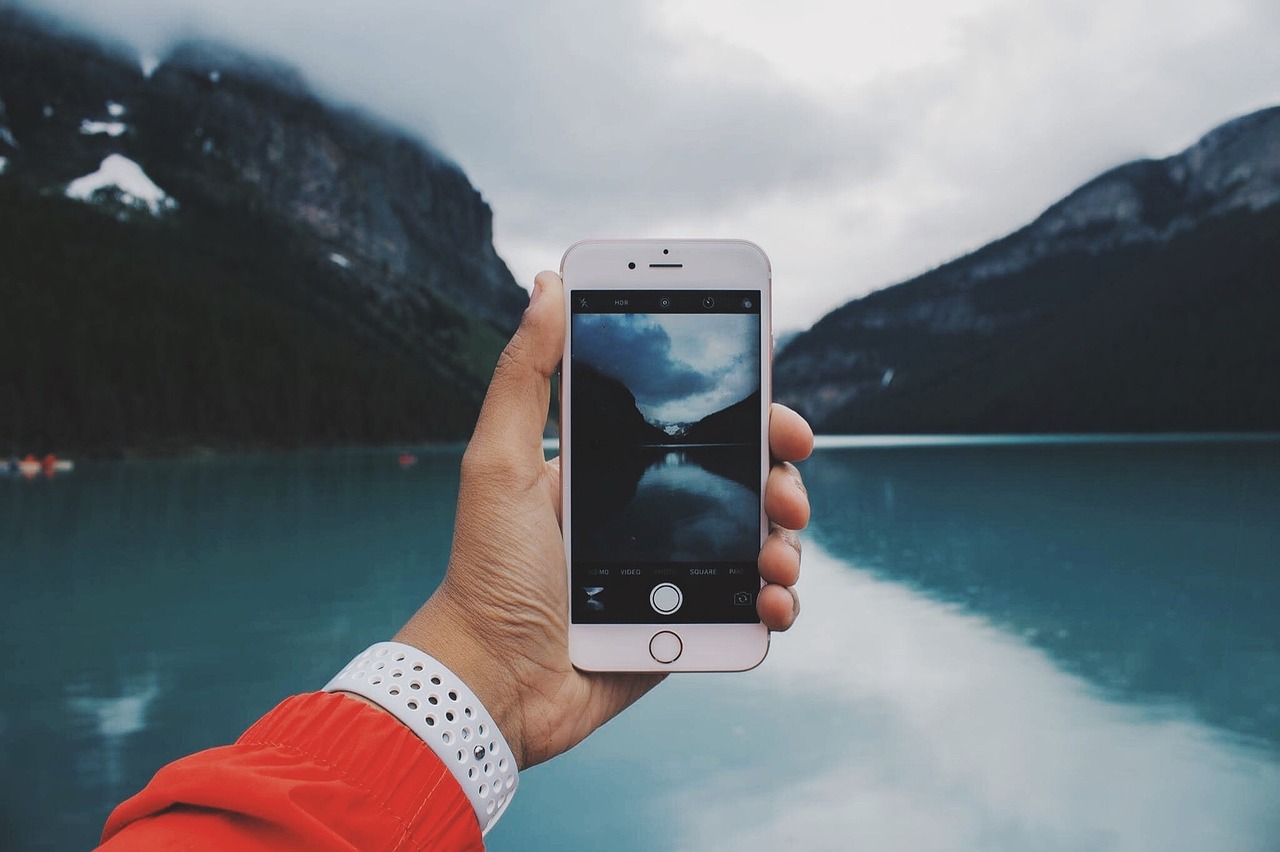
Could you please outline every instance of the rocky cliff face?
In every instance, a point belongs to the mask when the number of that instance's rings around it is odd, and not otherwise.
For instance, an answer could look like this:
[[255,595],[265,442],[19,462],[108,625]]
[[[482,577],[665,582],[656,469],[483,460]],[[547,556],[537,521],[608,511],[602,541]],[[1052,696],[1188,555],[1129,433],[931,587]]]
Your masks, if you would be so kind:
[[322,250],[381,300],[417,302],[423,292],[435,293],[506,331],[513,329],[526,300],[492,246],[491,211],[458,168],[403,133],[358,114],[331,109],[310,95],[295,73],[223,46],[191,42],[178,47],[156,70],[144,88],[159,104],[148,113],[173,149],[165,152],[193,178],[231,173],[233,180],[256,188],[267,208],[311,230]]
[[[379,120],[323,103],[293,70],[219,44],[183,43],[157,64],[61,30],[56,23],[0,6],[0,248],[7,260],[0,272],[0,443],[31,450],[84,448],[104,452],[145,443],[257,446],[465,436],[502,339],[514,328],[527,297],[492,248],[491,210],[458,167],[410,136]],[[88,332],[67,343],[66,329],[83,321]]]
[[348,271],[351,284],[388,303],[402,302],[424,309],[434,294],[506,331],[517,321],[525,298],[492,248],[491,211],[458,168],[404,133],[356,112],[338,110],[320,101],[292,69],[214,43],[183,43],[153,69],[123,51],[59,35],[17,13],[0,11],[0,96],[6,104],[0,147],[8,146],[9,177],[52,189],[93,170],[107,152],[127,155],[154,177],[163,175],[206,203],[222,204],[246,200],[310,231],[317,252]]
[[1280,204],[1280,108],[1273,108],[1236,119],[1213,130],[1187,150],[1163,160],[1145,160],[1122,165],[1089,182],[1055,204],[1005,245],[970,264],[956,264],[956,283],[978,281],[1015,273],[1038,261],[1075,251],[1098,252],[1129,244],[1164,242],[1203,223],[1206,219],[1238,211],[1259,211]]
[[[1256,321],[1260,316],[1279,321],[1276,281],[1280,279],[1280,256],[1270,247],[1280,239],[1280,107],[1227,122],[1175,157],[1124,164],[1085,184],[1015,233],[910,281],[846,304],[789,344],[775,367],[779,398],[801,409],[827,431],[1051,431],[1065,429],[1275,428],[1280,422],[1280,391],[1274,370],[1260,385],[1243,383],[1272,351]],[[1163,377],[1186,358],[1191,360],[1176,383]]]

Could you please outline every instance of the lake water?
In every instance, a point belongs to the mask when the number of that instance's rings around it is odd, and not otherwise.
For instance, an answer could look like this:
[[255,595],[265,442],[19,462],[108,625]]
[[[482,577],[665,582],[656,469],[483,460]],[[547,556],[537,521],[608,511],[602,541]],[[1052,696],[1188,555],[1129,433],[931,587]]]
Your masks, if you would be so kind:
[[[579,623],[659,623],[683,620],[720,623],[759,623],[754,606],[759,585],[761,449],[759,443],[752,445],[689,445],[618,447],[577,453],[573,469],[573,505],[570,517],[574,579],[571,584],[573,620]],[[674,583],[683,593],[679,617],[659,616],[650,602],[650,592],[660,583]]]
[[[519,796],[489,839],[493,850],[1085,850],[1280,850],[1280,441],[1116,441],[833,441],[804,466],[815,511],[802,573],[803,617],[753,673],[677,676],[568,755],[526,772]],[[29,482],[0,480],[0,649],[7,666],[0,701],[0,848],[79,849],[93,844],[108,810],[173,757],[231,740],[282,695],[317,688],[355,652],[392,632],[439,581],[448,552],[460,448],[423,451],[418,466],[401,471],[392,453],[360,452],[82,465],[69,475]]]

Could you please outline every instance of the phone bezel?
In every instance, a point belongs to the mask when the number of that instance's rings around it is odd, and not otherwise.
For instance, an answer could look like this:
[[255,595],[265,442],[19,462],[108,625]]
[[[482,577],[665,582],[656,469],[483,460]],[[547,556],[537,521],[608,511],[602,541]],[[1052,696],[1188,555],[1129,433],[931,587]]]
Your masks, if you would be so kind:
[[[568,368],[572,339],[572,298],[575,290],[640,290],[759,289],[761,294],[760,331],[761,382],[760,539],[762,545],[769,529],[763,506],[763,494],[769,470],[768,426],[771,391],[771,266],[762,248],[745,240],[689,239],[584,240],[571,246],[562,258],[560,272],[565,285],[566,332],[560,395],[560,448],[562,527],[565,546],[567,607],[570,659],[577,668],[589,671],[744,671],[759,665],[768,653],[769,632],[762,623],[734,624],[682,623],[620,624],[574,624],[568,604],[572,590],[572,516],[570,494],[572,458],[570,447],[573,426],[567,415],[571,408],[572,385]],[[679,635],[683,649],[678,660],[665,664],[655,660],[648,647],[653,635],[666,629]]]

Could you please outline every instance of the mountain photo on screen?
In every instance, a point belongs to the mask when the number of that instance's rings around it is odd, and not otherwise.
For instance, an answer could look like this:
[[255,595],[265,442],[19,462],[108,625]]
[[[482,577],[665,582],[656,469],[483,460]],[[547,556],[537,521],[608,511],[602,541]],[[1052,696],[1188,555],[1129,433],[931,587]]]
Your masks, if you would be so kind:
[[573,559],[598,563],[684,563],[744,561],[754,563],[759,547],[760,443],[760,315],[734,313],[662,314],[574,313],[572,330],[571,373]]

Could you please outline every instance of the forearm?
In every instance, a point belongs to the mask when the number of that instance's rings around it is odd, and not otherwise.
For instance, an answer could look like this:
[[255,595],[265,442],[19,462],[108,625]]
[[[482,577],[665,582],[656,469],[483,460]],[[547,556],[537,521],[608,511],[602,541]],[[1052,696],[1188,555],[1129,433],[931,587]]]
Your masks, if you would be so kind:
[[180,837],[184,849],[363,849],[420,848],[460,850],[483,849],[479,825],[465,794],[434,752],[395,718],[344,695],[316,693],[289,698],[254,725],[234,745],[198,753],[163,768],[145,789],[116,808],[103,831],[103,849],[167,848]]

